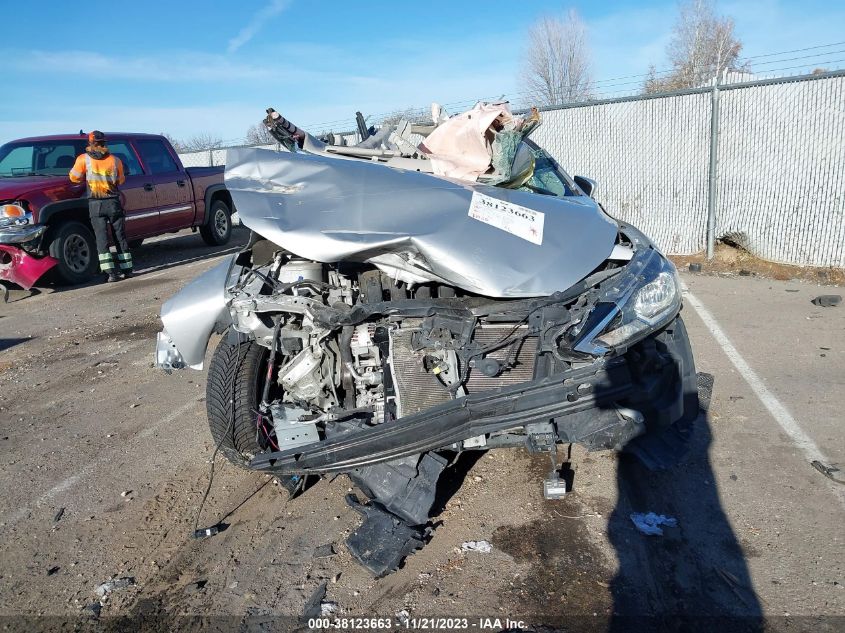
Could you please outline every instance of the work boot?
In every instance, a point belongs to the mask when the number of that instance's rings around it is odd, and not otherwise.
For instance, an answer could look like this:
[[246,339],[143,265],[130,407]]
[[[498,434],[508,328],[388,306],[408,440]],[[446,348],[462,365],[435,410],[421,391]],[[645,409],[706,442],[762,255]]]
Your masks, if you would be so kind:
[[107,283],[111,283],[119,281],[119,276],[115,273],[109,273],[107,279]]
[[134,272],[130,269],[128,270],[124,270],[122,273],[124,279],[128,279],[134,276]]

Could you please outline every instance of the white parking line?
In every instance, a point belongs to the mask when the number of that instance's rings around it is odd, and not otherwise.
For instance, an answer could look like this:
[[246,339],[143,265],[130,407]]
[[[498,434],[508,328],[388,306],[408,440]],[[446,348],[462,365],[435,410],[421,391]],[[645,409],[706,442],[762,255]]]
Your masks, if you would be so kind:
[[[93,472],[102,467],[108,465],[113,461],[114,457],[111,453],[101,453],[99,458],[91,461],[78,472],[64,479],[38,498],[34,504],[20,508],[6,519],[6,525],[13,525],[25,518],[33,511],[79,483],[90,479]],[[137,438],[145,439],[159,428],[170,424],[185,414],[202,401],[203,397],[201,396],[189,401],[163,418],[139,432]]]
[[165,268],[165,272],[172,268],[179,266],[185,267],[188,265],[197,264],[206,261],[213,261],[237,251],[242,247],[238,246],[229,248],[218,252],[213,257],[209,257],[202,255],[174,262],[170,262],[156,266],[136,270],[137,274],[147,279],[158,275],[150,275],[148,274]]
[[[147,280],[162,276],[166,274],[176,272],[206,263],[214,262],[227,255],[234,253],[237,249],[234,248],[223,251],[213,257],[202,256],[165,264],[144,269],[140,269],[136,271],[136,276],[120,282],[121,286],[131,286],[135,279]],[[90,294],[98,294],[102,292],[113,290],[114,286],[104,284]]]
[[759,376],[744,359],[717,322],[713,316],[689,290],[683,283],[685,301],[693,307],[727,356],[772,416],[797,447],[801,449],[809,462],[817,460],[825,464],[829,463],[814,442],[804,431],[796,420],[787,409],[767,387]]

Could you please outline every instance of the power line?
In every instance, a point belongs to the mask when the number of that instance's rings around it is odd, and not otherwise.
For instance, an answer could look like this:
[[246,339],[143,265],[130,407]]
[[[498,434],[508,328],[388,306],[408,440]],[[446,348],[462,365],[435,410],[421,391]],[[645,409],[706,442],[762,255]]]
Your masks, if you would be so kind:
[[803,48],[801,49],[796,49],[774,53],[770,53],[753,56],[744,57],[739,59],[748,60],[794,53],[823,48],[827,48],[845,44],[845,41],[844,41]]
[[[646,79],[653,77],[657,78],[677,72],[677,68],[665,68],[658,70],[651,70],[646,73],[629,75],[600,79],[591,83],[590,87],[603,95],[630,92],[630,90],[612,90],[617,87],[642,85]],[[751,60],[778,57],[785,55],[845,45],[844,41],[737,58],[737,65],[743,64]],[[817,64],[841,64],[844,60],[830,60],[817,58],[844,53],[844,49],[840,50],[818,52],[811,55],[777,59],[755,63],[754,66],[765,66],[806,59],[817,59]],[[329,121],[300,126],[304,129],[325,131],[341,125],[351,130],[357,129],[353,116]],[[424,107],[419,108],[399,108],[368,116],[371,120],[380,121],[386,118],[414,110],[422,115],[428,110]],[[442,104],[444,108],[466,107],[481,101],[500,98],[498,97],[465,99]],[[537,91],[531,90],[520,90],[501,96],[514,103],[523,98],[529,98]],[[706,63],[687,69],[694,73],[702,73],[716,68],[716,63]],[[803,65],[764,69],[765,73],[771,73],[816,65],[812,62]],[[736,68],[737,72],[744,72],[742,68]]]

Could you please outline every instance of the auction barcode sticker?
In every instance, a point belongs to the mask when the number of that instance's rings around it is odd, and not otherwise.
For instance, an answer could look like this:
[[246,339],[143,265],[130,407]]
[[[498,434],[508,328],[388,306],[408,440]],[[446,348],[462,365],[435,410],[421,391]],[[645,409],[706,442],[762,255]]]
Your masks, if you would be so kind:
[[473,192],[468,215],[472,218],[512,234],[540,246],[543,240],[544,220],[544,213],[532,210],[522,206],[494,198],[477,192]]

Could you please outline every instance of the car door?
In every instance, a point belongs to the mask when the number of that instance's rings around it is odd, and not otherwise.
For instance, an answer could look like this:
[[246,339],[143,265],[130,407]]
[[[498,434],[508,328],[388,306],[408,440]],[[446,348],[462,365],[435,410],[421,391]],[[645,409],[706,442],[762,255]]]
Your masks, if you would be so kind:
[[145,173],[137,154],[128,139],[110,138],[108,144],[110,152],[123,163],[125,179],[125,183],[119,187],[121,195],[121,200],[126,216],[126,232],[128,240],[132,240],[155,234],[158,223],[158,216],[157,201],[152,174]]
[[173,231],[191,226],[194,215],[193,194],[190,179],[187,174],[162,140],[154,138],[136,139],[136,144],[143,162],[151,171],[153,176],[159,215],[158,218],[159,232]]

